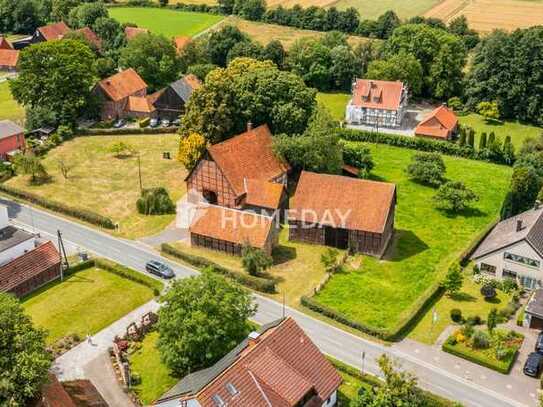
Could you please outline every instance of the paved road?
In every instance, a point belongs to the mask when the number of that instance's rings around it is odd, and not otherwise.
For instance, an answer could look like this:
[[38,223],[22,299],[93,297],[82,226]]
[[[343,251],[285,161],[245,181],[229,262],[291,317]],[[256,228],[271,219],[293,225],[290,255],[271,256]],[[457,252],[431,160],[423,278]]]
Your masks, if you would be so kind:
[[[358,337],[331,326],[293,309],[286,307],[286,314],[292,316],[323,352],[358,368],[362,367],[362,352],[366,354],[364,366],[365,371],[374,374],[379,374],[375,360],[385,352],[401,361],[402,367],[415,373],[421,386],[430,391],[460,402],[467,406],[490,407],[535,405],[526,388],[510,392],[505,388],[509,378],[488,370],[489,387],[484,387],[454,372],[451,365],[448,371],[423,359],[423,355],[416,356],[416,352],[408,353],[405,349],[397,347],[387,347]],[[24,206],[1,198],[0,203],[8,206],[10,218],[15,222],[40,232],[54,236],[57,230],[61,230],[65,239],[76,245],[142,272],[146,260],[158,259],[170,264],[179,278],[195,275],[195,271],[163,258],[155,251],[141,243],[116,238],[86,226],[56,216],[43,211]],[[283,312],[281,304],[256,294],[254,299],[258,304],[258,312],[255,319],[258,323],[266,323],[281,317]]]

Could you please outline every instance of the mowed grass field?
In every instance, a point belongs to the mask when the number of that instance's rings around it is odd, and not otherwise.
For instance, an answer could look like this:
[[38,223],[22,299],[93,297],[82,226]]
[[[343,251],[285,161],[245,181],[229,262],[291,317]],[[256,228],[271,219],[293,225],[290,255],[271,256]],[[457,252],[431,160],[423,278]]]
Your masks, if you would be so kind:
[[[51,181],[43,185],[29,186],[27,176],[17,176],[9,180],[7,184],[68,205],[93,211],[109,217],[120,225],[119,234],[124,237],[135,238],[160,232],[175,219],[175,215],[161,215],[145,216],[137,213],[136,202],[140,195],[137,157],[117,158],[111,152],[111,148],[115,143],[122,142],[141,152],[141,168],[143,188],[162,186],[166,188],[174,202],[184,196],[186,188],[184,181],[186,170],[175,158],[178,147],[178,137],[173,134],[161,135],[111,136],[92,136],[75,138],[48,152],[43,162],[48,172],[52,177]],[[59,159],[64,159],[73,167],[65,180],[60,172],[58,164]],[[163,159],[161,154],[168,150],[175,159],[169,160]]]
[[482,32],[489,32],[495,29],[501,29],[509,31],[519,28],[524,28],[543,24],[543,0],[444,0],[431,9],[424,13],[424,17],[433,17],[448,21],[458,16],[463,15],[467,18],[470,26],[476,30]]
[[[67,277],[63,282],[57,281],[45,286],[22,301],[23,308],[36,325],[46,329],[49,333],[46,343],[51,344],[67,335],[78,334],[81,338],[88,334],[95,334],[139,306],[153,299],[153,289],[98,268],[93,267],[75,273]],[[156,280],[156,288],[161,288],[162,284]],[[155,281],[145,276],[140,277],[151,280],[155,285]]]
[[[256,41],[264,45],[268,44],[271,40],[279,40],[287,50],[297,40],[305,38],[319,38],[324,37],[325,33],[317,31],[297,29],[290,27],[272,24],[261,23],[245,20],[235,17],[229,17],[224,23],[233,25]],[[348,42],[353,46],[369,41],[366,38],[357,36],[348,36]]]
[[167,37],[172,37],[180,35],[189,36],[193,36],[209,28],[222,20],[222,16],[213,14],[178,11],[166,9],[151,8],[123,7],[109,8],[110,16],[123,23],[129,22],[134,23],[140,27],[149,29],[152,33],[165,35]]
[[13,121],[21,125],[25,124],[24,123],[25,117],[25,112],[23,107],[16,103],[11,94],[9,84],[6,80],[5,82],[0,83],[0,120],[8,119]]
[[462,181],[479,195],[480,200],[474,204],[472,209],[456,216],[449,215],[437,209],[431,198],[436,194],[435,189],[415,183],[406,177],[405,170],[416,151],[381,145],[369,145],[376,166],[372,172],[375,178],[396,184],[398,193],[395,226],[395,236],[384,259],[380,260],[372,257],[364,256],[359,268],[335,274],[322,291],[315,297],[317,301],[342,313],[355,320],[380,328],[393,328],[411,311],[414,303],[433,283],[441,280],[452,262],[458,259],[461,252],[497,217],[507,190],[512,170],[508,167],[476,161],[443,156],[447,169],[447,179]]

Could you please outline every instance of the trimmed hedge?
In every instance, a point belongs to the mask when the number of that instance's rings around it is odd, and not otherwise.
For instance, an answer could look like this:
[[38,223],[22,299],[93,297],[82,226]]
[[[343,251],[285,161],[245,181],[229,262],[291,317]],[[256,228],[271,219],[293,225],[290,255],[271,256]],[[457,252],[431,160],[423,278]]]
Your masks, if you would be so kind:
[[507,367],[503,367],[485,357],[484,355],[480,355],[473,352],[464,352],[453,345],[448,344],[446,340],[442,346],[442,350],[453,355],[488,368],[503,374],[508,375],[513,365],[519,351],[517,351],[511,359]]
[[94,265],[97,267],[127,279],[134,282],[141,284],[154,290],[155,289],[159,291],[164,287],[162,282],[131,269],[109,260],[102,258],[95,258],[94,261]]
[[105,5],[109,8],[124,7],[122,8],[130,7],[139,8],[143,7],[148,8],[161,8],[180,11],[186,11],[206,13],[215,14],[222,14],[219,6],[214,6],[203,4],[186,4],[181,2],[174,4],[162,6],[157,2],[145,1],[129,1],[125,3],[110,3]]
[[228,269],[209,260],[203,257],[189,254],[182,251],[168,244],[164,243],[161,246],[161,251],[166,254],[170,255],[196,267],[200,269],[211,267],[213,271],[230,278],[243,285],[261,292],[270,293],[274,293],[276,290],[276,285],[275,281],[270,279],[252,276],[244,273]]
[[[381,386],[384,382],[379,378],[369,374],[363,374],[357,369],[351,366],[332,357],[328,356],[326,357],[338,371],[345,373],[349,375],[357,378],[363,382],[371,386]],[[452,401],[424,390],[420,389],[422,393],[425,397],[428,402],[430,402],[433,407],[450,407],[458,405],[458,403]]]
[[64,275],[67,275],[72,274],[85,269],[90,268],[95,266],[95,262],[92,258],[91,260],[86,260],[69,267],[64,273]]
[[155,134],[163,134],[176,133],[179,129],[176,127],[159,127],[155,128],[146,127],[142,128],[121,128],[117,129],[113,128],[108,128],[104,129],[98,128],[77,128],[77,135],[82,136],[88,136],[111,135],[132,135]]
[[504,161],[502,157],[494,158],[481,154],[476,150],[468,146],[464,146],[448,141],[442,141],[429,139],[418,137],[410,137],[399,135],[349,129],[337,129],[336,131],[339,137],[345,140],[350,141],[364,142],[382,144],[428,152],[435,152],[447,155],[507,165]]
[[74,217],[83,221],[108,229],[115,229],[115,225],[111,219],[90,211],[73,207],[41,197],[32,193],[8,186],[4,184],[0,184],[0,192],[3,192],[9,195],[32,203],[50,210]]

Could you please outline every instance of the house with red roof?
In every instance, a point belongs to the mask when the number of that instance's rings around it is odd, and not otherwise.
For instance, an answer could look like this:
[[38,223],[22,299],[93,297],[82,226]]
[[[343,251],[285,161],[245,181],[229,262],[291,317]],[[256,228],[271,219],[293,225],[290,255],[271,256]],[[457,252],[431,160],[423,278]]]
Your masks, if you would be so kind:
[[46,26],[38,27],[32,36],[31,43],[37,43],[47,41],[57,40],[61,39],[72,30],[62,21],[57,23],[51,24]]
[[93,94],[97,96],[101,103],[101,116],[102,120],[114,120],[129,117],[139,118],[148,117],[152,117],[156,114],[156,110],[152,103],[147,96],[147,85],[134,69],[130,68],[112,76],[99,81],[93,90]]
[[381,127],[396,128],[400,127],[403,121],[408,102],[408,94],[407,87],[401,81],[386,81],[363,79],[357,79],[352,86],[352,97],[346,108],[346,123],[353,125],[366,125],[373,126],[377,128]]
[[272,135],[268,126],[264,125],[254,128],[249,123],[247,131],[222,142],[208,147],[205,153],[186,178],[188,191],[198,192],[208,203],[231,208],[243,209],[249,207],[254,211],[268,214],[283,206],[286,200],[285,187],[287,183],[287,174],[288,166],[275,155],[272,146]]
[[290,205],[288,218],[289,226],[289,240],[325,245],[381,257],[385,252],[394,232],[396,196],[396,187],[393,183],[378,182],[343,176],[316,173],[303,171],[299,179],[295,193]]
[[458,119],[455,113],[445,105],[441,105],[435,109],[416,126],[415,133],[416,136],[425,137],[442,140],[451,140],[457,131],[458,127]]
[[96,49],[101,50],[102,46],[102,41],[94,31],[88,27],[84,27],[82,28],[74,31],[77,33],[81,34],[88,42],[96,47]]
[[12,49],[14,49],[12,45],[5,37],[1,36],[0,37],[0,49],[14,50]]
[[128,27],[125,27],[124,31],[127,41],[129,41],[133,39],[137,36],[143,34],[148,34],[150,31],[148,29],[136,27],[126,26]]
[[25,144],[24,129],[15,123],[9,120],[0,120],[0,159],[5,160],[17,153],[23,151],[25,148]]
[[15,72],[17,68],[17,65],[19,57],[20,51],[11,49],[0,48],[0,71],[7,72]]
[[291,317],[287,317],[265,325],[257,332],[250,333],[248,337],[213,366],[187,375],[177,384],[154,403],[154,407],[178,407],[187,406],[210,407],[242,406],[261,407],[332,407],[337,405],[337,392],[342,381],[341,377],[333,366]]

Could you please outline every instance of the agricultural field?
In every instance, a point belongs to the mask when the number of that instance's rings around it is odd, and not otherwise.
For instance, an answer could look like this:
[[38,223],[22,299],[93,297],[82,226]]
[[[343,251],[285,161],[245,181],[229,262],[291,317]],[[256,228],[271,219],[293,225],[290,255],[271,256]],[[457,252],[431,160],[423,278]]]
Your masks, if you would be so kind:
[[222,20],[222,16],[212,14],[180,11],[166,9],[152,8],[117,7],[109,9],[110,16],[123,23],[129,22],[134,23],[140,27],[149,29],[152,33],[165,35],[167,37],[172,37],[181,35],[188,36],[193,36],[213,26]]
[[[235,25],[241,31],[245,33],[258,42],[264,45],[273,40],[279,40],[287,50],[296,40],[304,38],[319,38],[325,35],[323,32],[299,29],[285,26],[248,21],[234,17],[230,17],[226,20],[225,24]],[[359,36],[349,36],[348,41],[353,46],[367,41],[367,39]]]
[[[22,304],[25,311],[32,319],[34,324],[48,331],[47,343],[52,344],[64,336],[75,334],[82,338],[89,334],[93,335],[139,306],[153,299],[153,289],[99,268],[92,267],[77,272],[69,276],[62,282],[56,281],[47,285],[22,300]],[[154,284],[155,280],[145,276],[141,276]],[[162,284],[156,280],[156,287],[161,288]]]
[[25,117],[25,113],[24,108],[16,103],[11,94],[9,87],[9,83],[5,81],[0,84],[0,120],[8,119],[13,121],[21,125],[24,123]]
[[[32,192],[36,194],[71,206],[96,212],[119,223],[119,231],[115,233],[128,238],[135,238],[160,232],[174,220],[175,215],[161,215],[145,216],[137,213],[136,202],[140,194],[138,172],[138,159],[136,155],[117,159],[111,151],[112,146],[120,141],[140,152],[142,183],[144,188],[161,186],[166,188],[174,202],[184,196],[186,187],[184,181],[185,169],[176,159],[168,160],[162,158],[162,153],[168,151],[175,157],[178,146],[178,139],[175,134],[164,135],[100,136],[79,137],[66,142],[50,151],[42,161],[52,179],[43,185],[29,185],[26,176],[17,176],[7,181],[7,185]],[[64,179],[58,165],[59,159],[68,159],[72,168],[68,174],[68,179]]]
[[423,16],[439,18],[448,21],[458,16],[462,15],[466,16],[471,27],[480,32],[489,32],[495,29],[503,29],[509,31],[519,28],[524,28],[543,24],[543,0],[445,0],[426,12]]
[[462,181],[479,195],[479,199],[469,211],[456,215],[450,215],[437,209],[432,199],[435,194],[435,189],[410,181],[404,173],[415,151],[383,145],[368,145],[376,165],[372,172],[374,178],[397,184],[398,202],[396,210],[395,236],[384,259],[362,256],[360,265],[354,265],[345,271],[335,274],[315,298],[319,302],[342,313],[352,319],[379,328],[393,328],[411,311],[414,303],[428,288],[443,277],[448,268],[484,229],[497,218],[507,190],[512,170],[508,167],[476,161],[443,156],[447,169],[446,178]]

